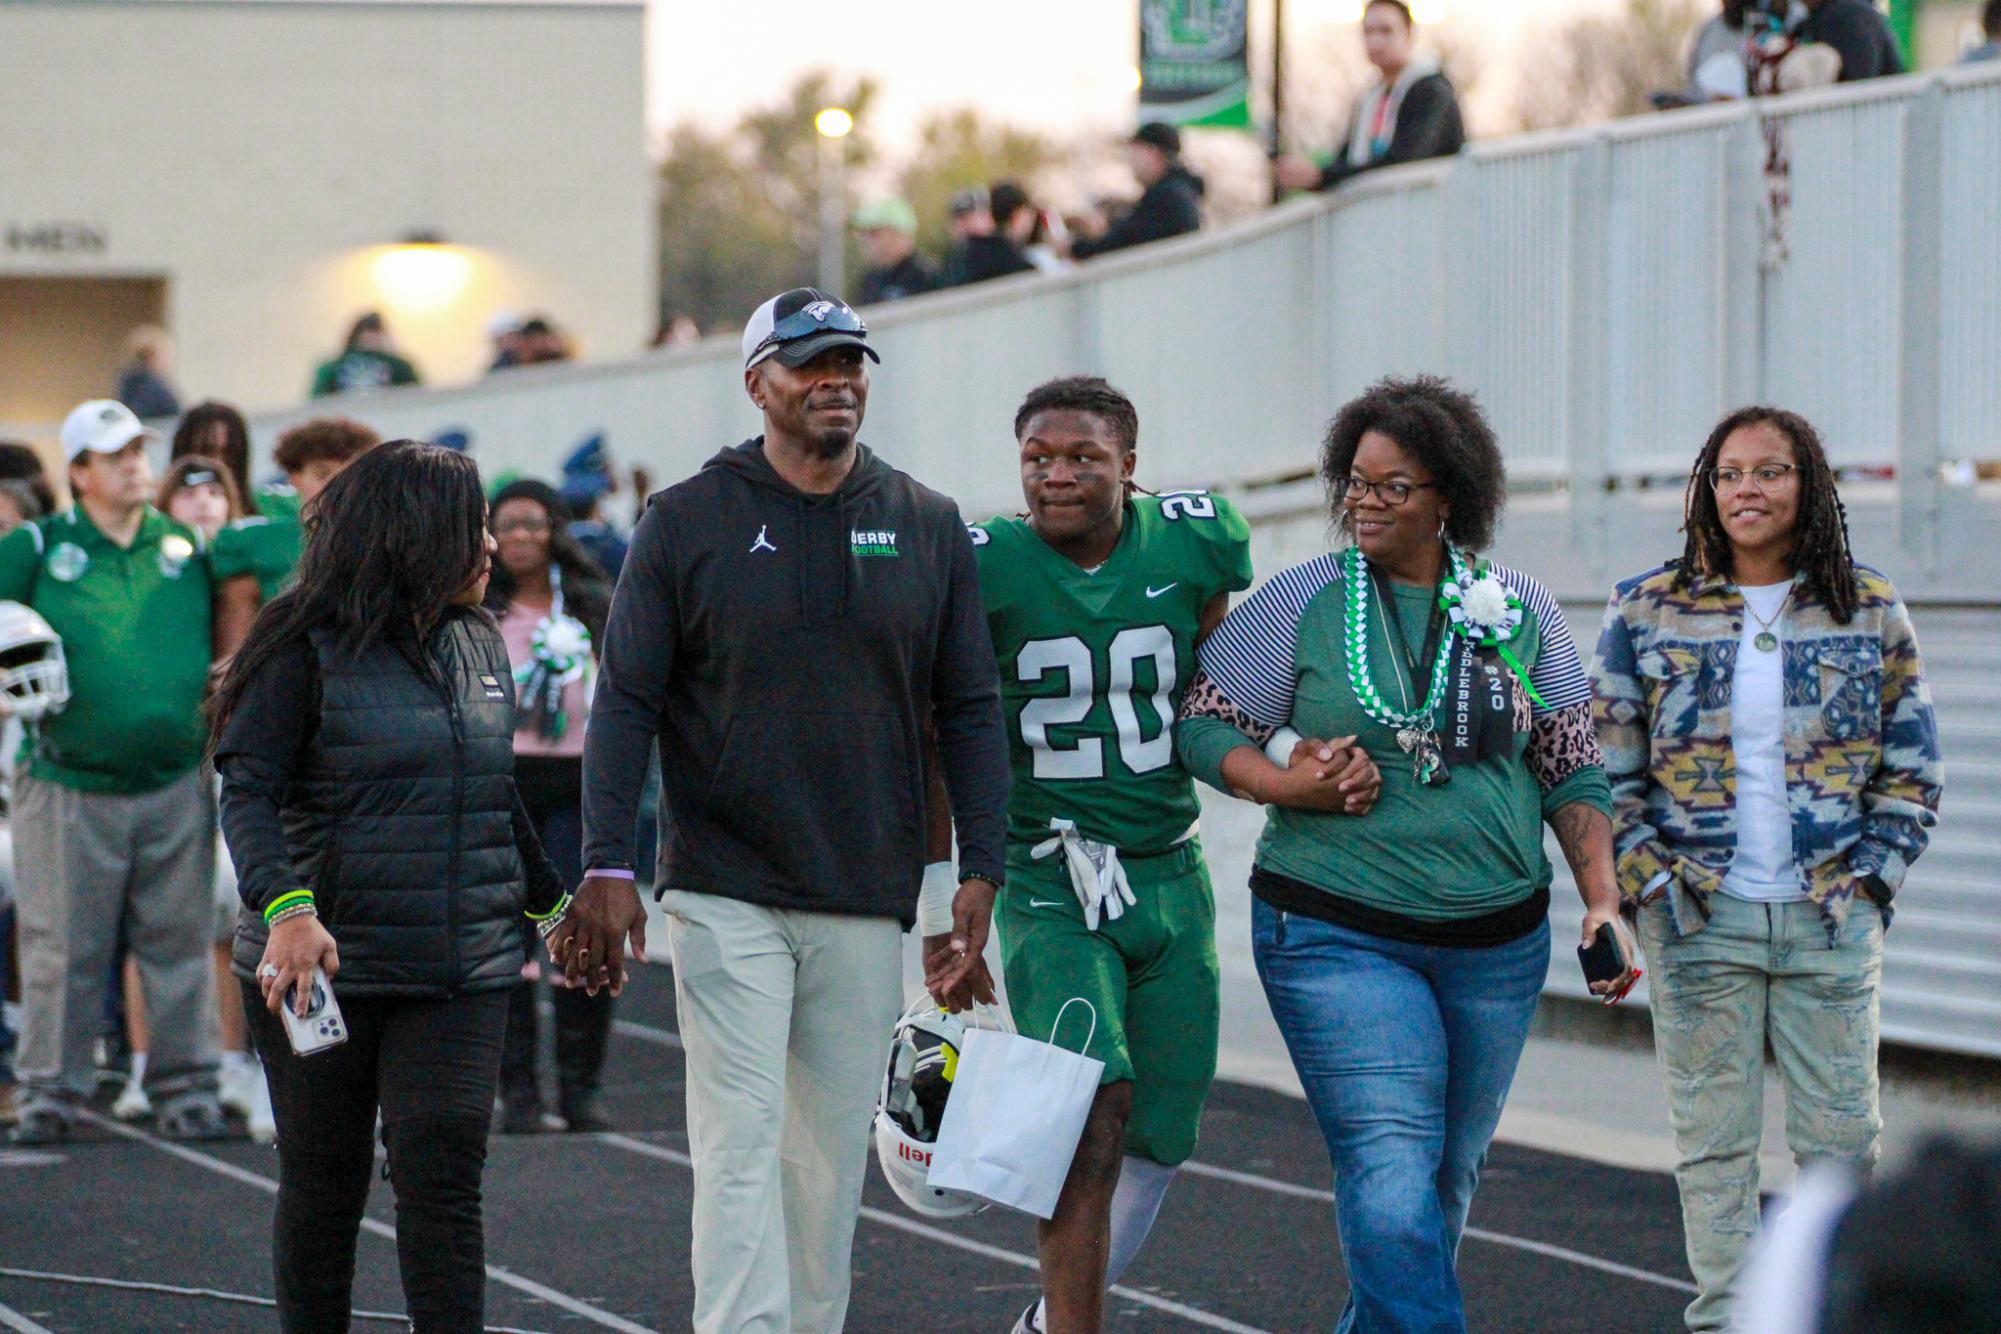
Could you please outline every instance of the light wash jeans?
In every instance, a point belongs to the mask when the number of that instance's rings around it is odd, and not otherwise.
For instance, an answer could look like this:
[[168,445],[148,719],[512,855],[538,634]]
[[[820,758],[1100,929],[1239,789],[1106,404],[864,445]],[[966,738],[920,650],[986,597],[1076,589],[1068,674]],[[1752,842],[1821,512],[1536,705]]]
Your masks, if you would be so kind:
[[1334,1164],[1337,1224],[1351,1292],[1336,1328],[1339,1334],[1464,1334],[1466,1322],[1456,1271],[1456,1252],[1482,1165],[1523,1050],[1548,968],[1550,937],[1546,921],[1522,939],[1490,948],[1437,948],[1401,943],[1277,910],[1259,899],[1253,905],[1253,944],[1259,975]]
[[1664,1074],[1679,1158],[1677,1173],[1689,1263],[1699,1291],[1685,1314],[1690,1331],[1719,1331],[1728,1327],[1731,1289],[1748,1257],[1759,1222],[1759,1152],[1763,1122],[1763,1058],[1768,1037],[1786,1090],[1788,1145],[1799,1162],[1831,1158],[1866,1172],[1876,1161],[1881,1126],[1877,1064],[1880,983],[1884,927],[1881,911],[1858,898],[1838,939],[1831,945],[1818,907],[1810,902],[1756,904],[1719,893],[1709,898],[1711,917],[1702,931],[1679,937],[1664,902],[1639,909],[1639,933],[1649,968],[1655,1041]]

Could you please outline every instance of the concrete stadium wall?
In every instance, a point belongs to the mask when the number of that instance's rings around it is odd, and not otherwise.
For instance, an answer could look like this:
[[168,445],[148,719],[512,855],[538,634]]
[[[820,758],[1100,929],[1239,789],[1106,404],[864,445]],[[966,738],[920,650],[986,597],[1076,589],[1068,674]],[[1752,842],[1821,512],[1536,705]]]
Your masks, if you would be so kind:
[[[317,362],[334,353],[352,318],[370,308],[383,310],[430,381],[470,380],[490,358],[484,325],[497,308],[547,312],[598,356],[629,356],[644,346],[655,318],[652,178],[644,133],[643,9],[636,4],[244,3],[20,0],[0,6],[0,125],[0,281],[40,278],[146,278],[165,281],[165,323],[181,344],[180,384],[252,408],[298,402]],[[422,229],[452,243],[442,270],[384,268],[383,249]],[[0,421],[61,412],[35,382],[0,373]],[[110,393],[122,329],[105,350],[112,363],[93,392]],[[12,326],[0,345],[27,344],[37,330]]]

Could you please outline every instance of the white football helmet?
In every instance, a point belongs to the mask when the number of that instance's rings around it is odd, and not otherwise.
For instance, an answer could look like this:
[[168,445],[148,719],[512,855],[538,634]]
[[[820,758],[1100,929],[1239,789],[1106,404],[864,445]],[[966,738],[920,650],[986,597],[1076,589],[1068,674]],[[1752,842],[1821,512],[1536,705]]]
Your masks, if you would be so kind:
[[61,710],[70,699],[69,680],[61,641],[45,620],[31,608],[16,602],[0,601],[0,694],[5,694],[5,711],[30,723]]
[[916,1213],[933,1219],[965,1217],[987,1207],[987,1201],[967,1193],[933,1187],[926,1181],[932,1152],[955,1075],[967,1024],[961,1016],[943,1011],[926,994],[910,1005],[895,1027],[874,1123],[874,1138],[881,1172],[899,1198]]

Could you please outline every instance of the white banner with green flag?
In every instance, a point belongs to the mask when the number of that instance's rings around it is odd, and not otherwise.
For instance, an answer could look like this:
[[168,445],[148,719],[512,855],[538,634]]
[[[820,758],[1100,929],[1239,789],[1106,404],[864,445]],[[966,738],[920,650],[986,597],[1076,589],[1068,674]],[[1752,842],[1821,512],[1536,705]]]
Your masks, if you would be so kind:
[[1181,125],[1246,129],[1251,126],[1247,28],[1249,0],[1140,0],[1140,119]]

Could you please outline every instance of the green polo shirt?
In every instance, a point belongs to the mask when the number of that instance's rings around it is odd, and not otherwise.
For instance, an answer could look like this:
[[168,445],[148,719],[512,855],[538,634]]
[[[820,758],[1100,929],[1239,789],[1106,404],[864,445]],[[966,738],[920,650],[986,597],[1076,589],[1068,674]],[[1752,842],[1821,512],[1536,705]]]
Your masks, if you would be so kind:
[[149,506],[130,548],[120,548],[103,535],[80,508],[76,507],[0,537],[0,600],[20,601],[36,610],[62,639],[72,694],[66,709],[31,729],[22,758],[32,776],[82,791],[131,795],[154,791],[181,777],[201,762],[208,734],[199,713],[210,661],[212,583],[198,535]]
[[208,558],[211,574],[218,583],[241,575],[253,575],[257,581],[262,601],[268,602],[291,584],[303,549],[303,528],[295,514],[291,517],[260,515],[233,521],[218,533]]

